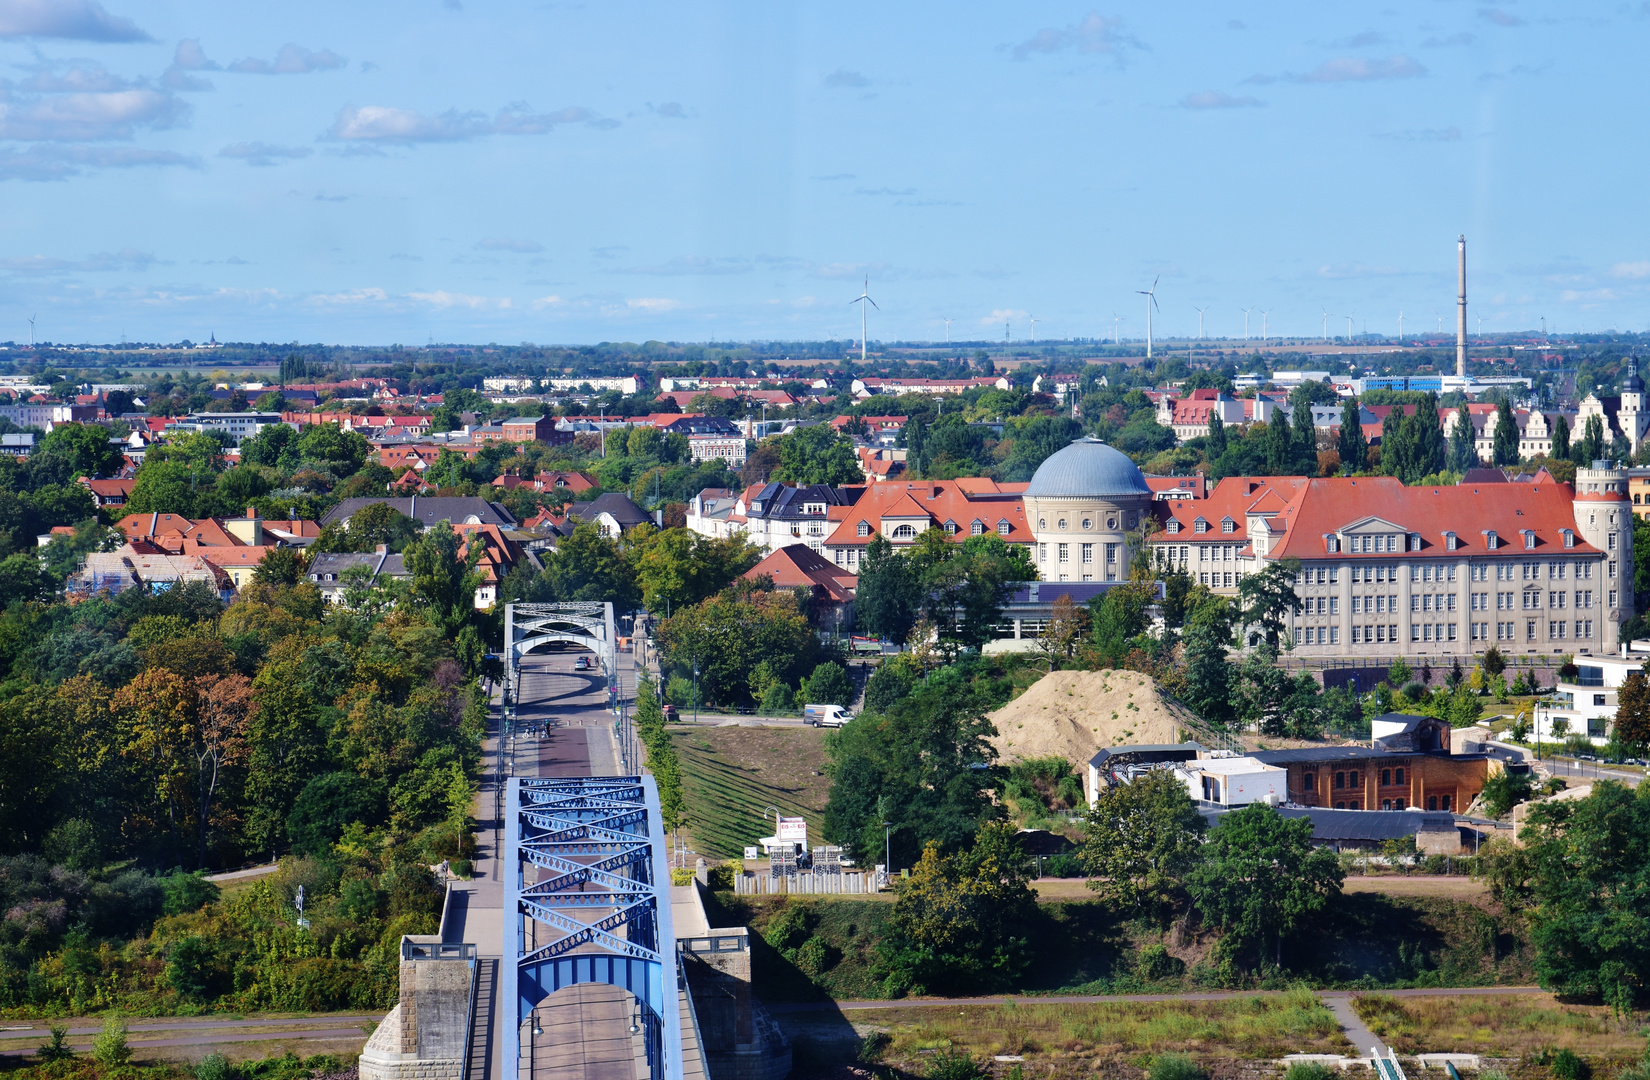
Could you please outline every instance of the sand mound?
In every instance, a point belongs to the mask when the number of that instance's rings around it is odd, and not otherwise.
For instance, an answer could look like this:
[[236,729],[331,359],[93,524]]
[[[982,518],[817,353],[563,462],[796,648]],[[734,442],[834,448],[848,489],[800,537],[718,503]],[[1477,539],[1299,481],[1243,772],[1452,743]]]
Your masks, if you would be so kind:
[[1122,744],[1176,744],[1191,718],[1184,708],[1163,700],[1150,677],[1132,670],[1054,672],[1037,681],[1020,697],[989,715],[999,734],[991,740],[1004,763],[1027,758],[1059,755],[1082,768],[1099,749]]

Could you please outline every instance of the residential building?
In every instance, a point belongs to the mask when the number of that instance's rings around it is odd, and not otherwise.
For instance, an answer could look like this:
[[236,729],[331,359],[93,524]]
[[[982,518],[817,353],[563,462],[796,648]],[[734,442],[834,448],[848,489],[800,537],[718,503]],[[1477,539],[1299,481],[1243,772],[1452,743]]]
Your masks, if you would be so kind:
[[1644,385],[1638,373],[1636,358],[1630,357],[1628,361],[1628,371],[1621,383],[1619,395],[1611,396],[1593,393],[1584,398],[1579,407],[1573,431],[1578,435],[1584,432],[1589,420],[1595,417],[1601,419],[1604,438],[1607,445],[1621,439],[1629,444],[1632,454],[1636,457],[1650,430],[1650,413],[1645,410]]
[[0,415],[21,427],[35,427],[49,430],[54,424],[67,422],[88,423],[97,419],[101,409],[95,405],[79,405],[39,403],[0,406]]
[[698,462],[719,459],[725,461],[732,468],[743,466],[747,457],[747,443],[743,435],[736,433],[732,435],[710,434],[694,434],[688,436],[691,461]]
[[567,506],[568,517],[578,522],[590,522],[595,524],[601,537],[617,538],[644,524],[657,525],[657,519],[639,506],[627,494],[608,492],[589,502],[576,502]]
[[264,427],[284,422],[280,413],[246,412],[208,412],[192,414],[168,423],[164,430],[168,432],[222,431],[232,436],[237,443],[243,439],[257,435]]
[[36,438],[35,434],[31,432],[0,434],[0,454],[12,457],[27,457],[34,449]]
[[844,511],[866,490],[858,486],[803,485],[799,487],[776,483],[750,486],[741,492],[723,488],[705,489],[689,503],[686,524],[690,530],[705,536],[718,537],[743,534],[747,540],[768,554],[800,540],[819,553]]
[[639,380],[637,376],[614,377],[487,377],[483,379],[483,389],[487,391],[503,392],[507,391],[532,392],[536,386],[545,390],[564,391],[579,391],[586,388],[598,392],[615,390],[625,395],[635,395],[639,389]]
[[463,542],[462,551],[467,559],[472,544],[482,545],[477,568],[482,574],[482,580],[476,591],[474,605],[479,610],[490,609],[498,600],[498,590],[505,576],[518,565],[525,565],[535,572],[543,568],[537,558],[495,524],[458,524],[453,527]]
[[128,500],[135,483],[135,479],[97,479],[82,477],[78,481],[91,492],[95,503],[100,509],[116,509],[124,506]]
[[571,432],[559,431],[556,426],[556,418],[551,416],[528,417],[518,416],[499,423],[477,427],[471,432],[472,442],[481,443],[500,441],[511,443],[541,442],[552,445],[570,444],[573,437]]
[[125,544],[111,552],[94,552],[86,556],[81,568],[67,583],[68,591],[78,594],[117,593],[133,587],[156,593],[182,587],[193,582],[204,582],[224,599],[232,594],[233,586],[227,574],[200,556],[172,554],[140,540]]
[[1007,376],[985,376],[965,379],[949,380],[914,378],[857,378],[852,381],[849,391],[856,397],[862,399],[879,394],[888,395],[921,394],[932,396],[946,396],[980,388],[1012,389],[1012,382]]
[[1624,643],[1619,655],[1576,656],[1577,673],[1568,679],[1560,678],[1551,697],[1537,702],[1534,709],[1533,736],[1542,740],[1561,743],[1573,736],[1585,736],[1598,746],[1607,742],[1619,707],[1618,693],[1626,678],[1634,672],[1642,672],[1648,656],[1645,647],[1650,644],[1639,640],[1637,650]]
[[741,503],[741,492],[728,488],[707,488],[702,490],[690,500],[686,514],[686,527],[696,534],[719,539],[744,530],[744,513],[740,509],[738,522],[734,522],[734,513]]
[[857,576],[834,564],[803,543],[794,543],[777,549],[742,576],[747,579],[769,578],[776,589],[808,588],[812,594],[812,620],[816,626],[841,632],[851,631],[854,624],[853,606]]
[[1159,565],[1180,567],[1220,594],[1235,595],[1241,578],[1283,558],[1300,560],[1297,592],[1302,600],[1288,625],[1297,653],[1306,656],[1444,656],[1478,653],[1494,645],[1504,652],[1596,654],[1615,651],[1618,624],[1633,614],[1631,507],[1623,468],[1578,469],[1576,488],[1552,483],[1406,487],[1394,478],[1226,478],[1207,499],[1156,503],[1161,529],[1147,541]]
[[319,553],[311,561],[307,574],[308,580],[318,588],[327,603],[341,603],[348,583],[348,571],[356,567],[365,567],[367,575],[365,583],[374,584],[396,580],[410,580],[412,574],[405,567],[402,554],[390,554],[384,545],[379,545],[374,553]]
[[897,550],[911,547],[920,535],[931,528],[942,529],[951,541],[959,544],[974,536],[994,534],[1007,543],[1034,550],[1034,536],[1028,524],[1024,484],[1000,484],[989,479],[969,478],[946,481],[899,481],[867,484],[863,489],[838,489],[859,492],[852,502],[836,508],[817,502],[803,504],[817,513],[805,523],[810,547],[818,540],[820,552],[837,565],[857,572],[873,536],[884,536]]
[[336,523],[346,525],[353,514],[364,506],[386,502],[403,515],[421,521],[426,527],[445,521],[454,524],[490,524],[513,528],[517,521],[502,504],[471,496],[451,497],[430,497],[415,495],[403,498],[373,496],[344,499],[322,517],[322,527]]
[[1387,749],[1379,744],[1259,751],[1250,755],[1260,762],[1283,768],[1287,774],[1288,802],[1299,806],[1349,810],[1406,810],[1410,808],[1461,813],[1476,799],[1493,766],[1501,765],[1483,754],[1451,755],[1446,738],[1442,750],[1425,752]]
[[1199,389],[1182,398],[1164,397],[1157,402],[1157,423],[1172,430],[1179,441],[1208,435],[1212,417],[1218,415],[1224,426],[1229,426],[1258,422],[1269,422],[1279,407],[1287,408],[1286,394],[1258,394],[1252,398],[1234,398],[1212,389]]

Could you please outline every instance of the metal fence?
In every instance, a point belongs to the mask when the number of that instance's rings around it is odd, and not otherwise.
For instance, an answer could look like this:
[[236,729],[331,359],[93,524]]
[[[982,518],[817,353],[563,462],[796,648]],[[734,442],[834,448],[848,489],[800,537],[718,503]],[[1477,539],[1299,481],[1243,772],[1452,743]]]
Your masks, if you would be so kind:
[[875,892],[874,875],[863,872],[844,871],[833,873],[800,871],[793,876],[748,872],[734,875],[735,895],[865,895]]

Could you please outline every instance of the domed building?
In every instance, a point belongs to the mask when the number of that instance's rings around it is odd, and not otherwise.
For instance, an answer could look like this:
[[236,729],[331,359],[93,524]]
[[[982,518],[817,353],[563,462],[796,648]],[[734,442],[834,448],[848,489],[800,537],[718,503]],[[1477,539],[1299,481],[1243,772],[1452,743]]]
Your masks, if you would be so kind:
[[1026,517],[1036,541],[1032,557],[1043,581],[1120,581],[1128,578],[1129,552],[1124,535],[1139,526],[1142,515],[1148,513],[1153,495],[1138,467],[1124,454],[1095,437],[1083,437],[1047,458],[1036,471],[1023,495]]

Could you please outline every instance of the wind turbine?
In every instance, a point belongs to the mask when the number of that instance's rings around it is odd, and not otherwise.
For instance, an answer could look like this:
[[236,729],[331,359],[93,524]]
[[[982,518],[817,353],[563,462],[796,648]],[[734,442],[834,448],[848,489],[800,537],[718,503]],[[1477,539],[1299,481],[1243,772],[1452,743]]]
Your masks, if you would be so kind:
[[1260,312],[1263,316],[1263,347],[1267,340],[1267,320],[1266,318],[1269,313],[1269,309],[1264,309]]
[[1401,342],[1403,335],[1403,313],[1401,308],[1398,314],[1398,336]]
[[1035,328],[1038,321],[1035,317],[1030,317],[1031,331],[1031,343],[1035,344],[1036,339],[1035,334]]
[[943,321],[945,324],[945,342],[949,344],[949,327],[953,319],[942,317]]
[[866,359],[866,326],[867,310],[863,304],[868,303],[880,311],[880,307],[868,295],[868,277],[867,275],[861,297],[851,300],[849,304],[860,303],[862,307],[862,338],[861,359],[863,364]]
[[1352,343],[1353,337],[1353,327],[1354,317],[1350,315],[1347,315],[1348,328],[1347,341],[1349,345]]
[[1204,308],[1195,308],[1199,315],[1199,330],[1198,337],[1200,340],[1204,338],[1203,313],[1207,310],[1205,306]]
[[1244,340],[1249,341],[1249,314],[1254,308],[1246,308],[1242,310],[1245,316],[1245,325]]
[[1322,333],[1323,337],[1323,341],[1327,342],[1327,319],[1330,315],[1325,308],[1323,311],[1323,329]]
[[1113,315],[1114,323],[1114,345],[1120,345],[1120,336],[1119,327],[1122,317],[1115,314]]
[[37,312],[32,314],[28,320],[30,327],[30,346],[33,347],[34,343],[35,325]]
[[1152,308],[1157,305],[1155,298],[1155,287],[1160,279],[1160,275],[1154,281],[1150,290],[1136,290],[1137,293],[1146,297],[1147,323],[1147,347],[1146,358],[1152,358]]

